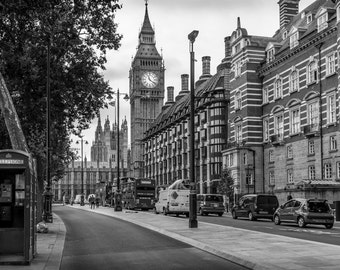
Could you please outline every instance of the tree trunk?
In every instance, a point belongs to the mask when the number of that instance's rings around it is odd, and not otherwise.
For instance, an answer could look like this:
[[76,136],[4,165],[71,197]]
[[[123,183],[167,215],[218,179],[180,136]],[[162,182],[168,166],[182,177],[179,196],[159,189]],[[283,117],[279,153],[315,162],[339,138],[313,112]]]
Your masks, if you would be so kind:
[[0,71],[0,108],[4,116],[5,122],[9,135],[13,150],[20,150],[29,153],[28,147],[22,130],[18,116],[11,97],[6,85],[3,77]]

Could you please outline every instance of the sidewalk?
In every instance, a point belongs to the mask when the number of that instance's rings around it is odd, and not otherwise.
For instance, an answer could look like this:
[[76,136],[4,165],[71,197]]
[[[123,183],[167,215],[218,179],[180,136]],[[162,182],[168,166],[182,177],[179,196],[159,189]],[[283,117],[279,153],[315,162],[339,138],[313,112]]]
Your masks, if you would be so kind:
[[[139,212],[127,210],[120,212],[115,212],[113,208],[101,207],[92,210],[88,206],[82,207],[78,205],[68,206],[82,210],[114,217],[133,223],[168,236],[231,261],[247,267],[251,269],[259,269],[263,270],[276,269],[308,270],[311,269],[340,269],[340,246],[325,244],[316,242],[269,234],[231,227],[218,225],[202,222],[198,222],[198,228],[188,229],[188,219],[154,214],[150,212]],[[33,261],[30,266],[0,266],[0,269],[17,270],[58,270],[60,266],[65,238],[66,230],[64,225],[58,216],[54,214],[54,222],[49,225],[49,233],[45,234],[38,234],[38,255]]]
[[37,255],[32,261],[30,265],[23,266],[13,265],[0,265],[0,269],[3,270],[59,270],[60,266],[66,233],[66,229],[61,219],[55,214],[53,214],[53,223],[48,223],[49,233],[37,233]]

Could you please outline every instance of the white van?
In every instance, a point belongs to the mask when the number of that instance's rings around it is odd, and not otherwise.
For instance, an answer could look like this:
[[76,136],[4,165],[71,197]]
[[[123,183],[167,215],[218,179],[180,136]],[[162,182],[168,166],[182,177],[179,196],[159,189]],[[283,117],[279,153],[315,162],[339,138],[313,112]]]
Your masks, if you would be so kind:
[[167,188],[159,191],[157,200],[154,210],[156,214],[161,212],[165,215],[170,214],[174,214],[178,215],[183,214],[189,217],[189,200],[190,186],[188,180],[177,180]]

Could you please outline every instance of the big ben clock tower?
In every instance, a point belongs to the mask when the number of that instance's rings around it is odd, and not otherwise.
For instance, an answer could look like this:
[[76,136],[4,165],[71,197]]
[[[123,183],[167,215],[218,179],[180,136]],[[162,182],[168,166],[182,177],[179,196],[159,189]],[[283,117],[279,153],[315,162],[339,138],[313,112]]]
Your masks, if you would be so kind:
[[145,12],[144,21],[139,36],[139,42],[136,54],[133,60],[129,75],[130,84],[129,88],[131,111],[131,151],[133,176],[138,178],[143,176],[143,148],[142,141],[144,134],[149,128],[152,122],[154,121],[161,111],[164,101],[164,66],[162,57],[157,51],[155,39],[155,33],[150,22],[148,12],[148,4],[146,0],[145,7]]

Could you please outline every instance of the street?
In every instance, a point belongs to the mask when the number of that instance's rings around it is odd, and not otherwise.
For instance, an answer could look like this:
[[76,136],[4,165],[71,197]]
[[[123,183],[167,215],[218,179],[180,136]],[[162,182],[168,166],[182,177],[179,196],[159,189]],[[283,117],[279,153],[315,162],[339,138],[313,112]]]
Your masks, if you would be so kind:
[[61,266],[60,270],[89,269],[170,269],[247,269],[216,256],[210,254],[168,237],[127,222],[98,214],[80,210],[69,207],[58,206],[54,206],[54,212],[61,217],[66,227],[67,231]]
[[236,220],[232,219],[231,215],[225,214],[221,217],[215,215],[203,216],[198,216],[198,221],[205,222],[238,228],[246,229],[255,231],[279,235],[300,239],[313,241],[330,244],[336,245],[340,245],[340,223],[337,221],[332,229],[327,229],[321,225],[308,225],[304,228],[299,228],[297,224],[289,224],[285,223],[278,226],[273,223],[272,221],[264,219],[260,219],[256,221],[250,221],[247,219],[240,218]]

